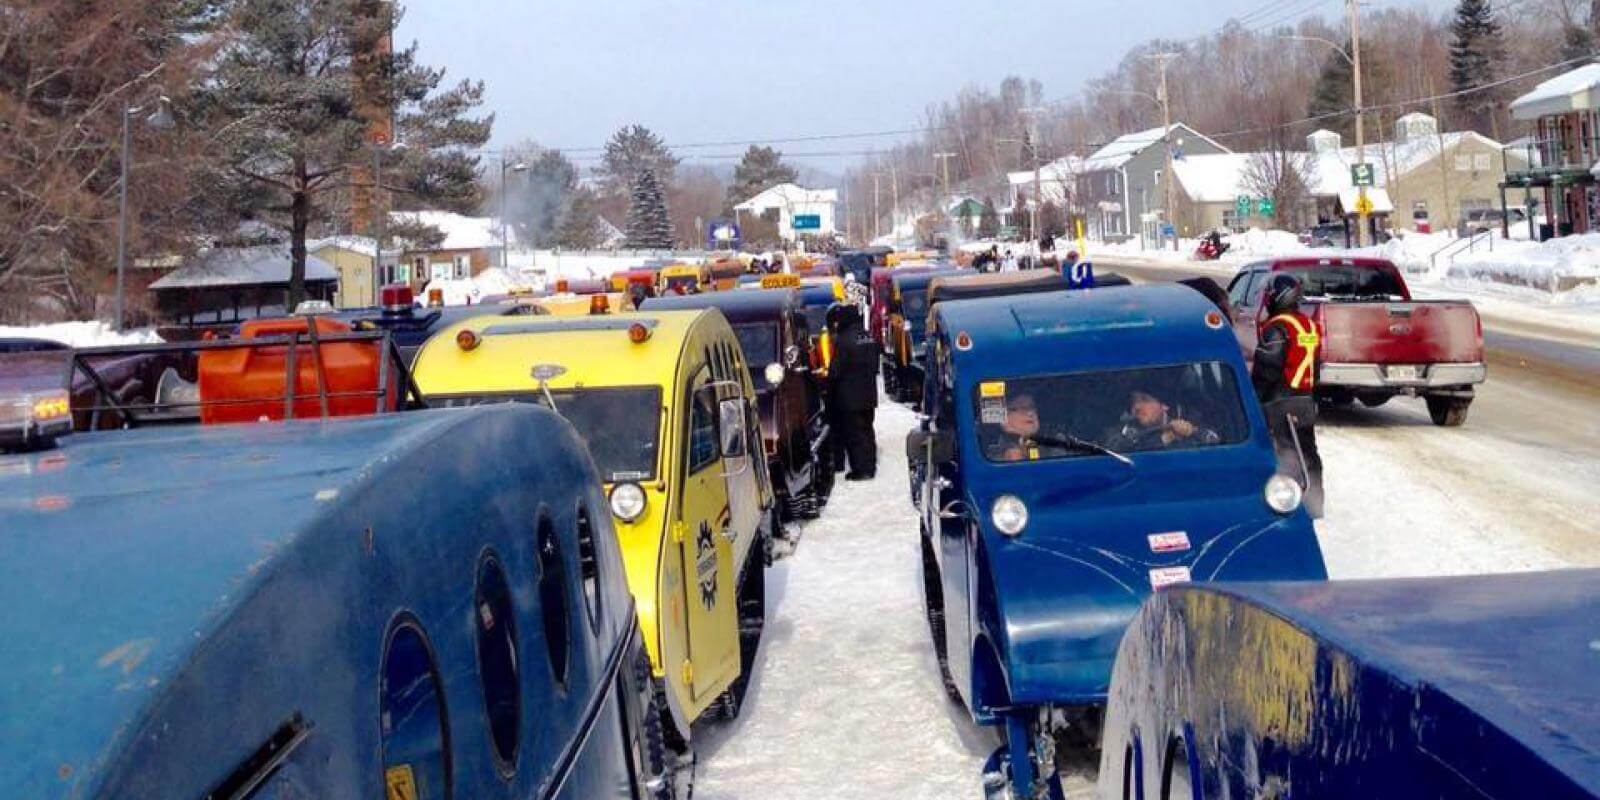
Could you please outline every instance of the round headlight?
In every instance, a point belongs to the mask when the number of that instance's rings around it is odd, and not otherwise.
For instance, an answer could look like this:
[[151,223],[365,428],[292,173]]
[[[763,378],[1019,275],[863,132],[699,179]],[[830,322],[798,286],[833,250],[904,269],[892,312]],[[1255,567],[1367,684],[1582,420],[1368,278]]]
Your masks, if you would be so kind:
[[1028,521],[1028,510],[1022,500],[1015,496],[1010,494],[1000,496],[994,501],[991,511],[991,519],[997,530],[1006,535],[1011,536],[1018,536],[1026,526]]
[[774,362],[768,364],[764,370],[764,377],[769,384],[775,386],[781,383],[785,375],[785,370],[781,364]]
[[639,518],[645,510],[646,504],[646,496],[642,488],[637,483],[619,483],[612,488],[609,498],[609,502],[612,513],[619,519],[625,522],[631,522]]
[[1284,474],[1276,474],[1267,481],[1264,490],[1264,499],[1268,506],[1274,511],[1280,514],[1289,514],[1298,508],[1301,504],[1303,495],[1302,488],[1298,482]]

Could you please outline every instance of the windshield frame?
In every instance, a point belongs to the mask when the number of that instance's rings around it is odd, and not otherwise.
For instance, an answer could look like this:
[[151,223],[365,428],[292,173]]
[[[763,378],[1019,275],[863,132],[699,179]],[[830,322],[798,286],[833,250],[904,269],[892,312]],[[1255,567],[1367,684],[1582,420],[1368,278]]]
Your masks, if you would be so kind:
[[[635,473],[626,473],[626,477],[615,477],[596,464],[596,469],[603,485],[625,482],[646,483],[656,480],[661,474],[666,449],[665,420],[669,412],[664,403],[665,392],[658,384],[632,384],[628,385],[549,388],[550,395],[558,397],[583,393],[595,394],[609,392],[636,391],[654,393],[658,417],[655,427],[655,454],[647,474],[640,476]],[[541,390],[537,386],[523,389],[460,392],[425,395],[423,400],[438,407],[451,400],[474,399],[508,402],[521,402],[548,408]],[[593,459],[594,453],[584,432],[575,429]],[[486,405],[491,403],[481,402],[473,405]]]
[[[981,399],[982,385],[990,382],[1037,381],[1085,376],[1191,367],[1202,364],[1216,364],[1232,384],[1234,401],[1238,411],[1238,437],[1233,439],[1222,437],[1216,444],[1186,447],[1124,449],[1108,447],[1119,455],[1136,460],[1149,456],[1219,453],[1250,445],[1257,435],[1257,421],[1250,411],[1250,399],[1245,396],[1246,387],[1252,386],[1247,379],[1241,381],[1234,365],[1224,358],[1207,358],[1188,361],[1107,366],[1019,375],[984,375],[973,380],[957,412],[960,424],[969,430],[962,447],[972,446],[974,455],[972,461],[991,467],[1072,463],[1081,463],[1098,459],[1117,460],[1114,456],[1105,453],[1075,452],[1063,455],[1030,459],[1008,460],[991,457],[984,445]],[[1089,437],[1068,433],[1095,445],[1107,447],[1098,434]],[[1050,435],[1041,428],[1041,434]]]

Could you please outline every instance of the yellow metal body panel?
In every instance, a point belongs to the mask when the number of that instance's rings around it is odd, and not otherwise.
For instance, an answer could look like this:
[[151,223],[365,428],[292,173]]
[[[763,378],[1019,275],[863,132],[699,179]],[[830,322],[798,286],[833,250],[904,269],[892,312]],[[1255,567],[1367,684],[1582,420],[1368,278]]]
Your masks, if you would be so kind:
[[[736,584],[738,569],[757,542],[761,511],[772,505],[770,486],[749,476],[766,473],[721,456],[689,475],[689,419],[696,388],[711,382],[713,367],[739,378],[709,390],[723,397],[755,397],[731,327],[717,310],[618,313],[595,318],[619,323],[606,329],[573,329],[579,322],[565,317],[473,318],[447,328],[430,339],[416,355],[412,372],[424,396],[530,393],[539,387],[530,372],[535,364],[556,364],[567,370],[547,383],[551,391],[630,386],[658,386],[662,403],[656,479],[641,484],[647,499],[645,512],[631,523],[613,519],[654,675],[665,682],[688,721],[698,718],[740,674]],[[633,344],[624,325],[632,318],[652,324],[650,338]],[[461,328],[480,333],[480,346],[463,352],[454,341]],[[499,325],[513,333],[485,332]],[[760,439],[751,440],[758,453]]]

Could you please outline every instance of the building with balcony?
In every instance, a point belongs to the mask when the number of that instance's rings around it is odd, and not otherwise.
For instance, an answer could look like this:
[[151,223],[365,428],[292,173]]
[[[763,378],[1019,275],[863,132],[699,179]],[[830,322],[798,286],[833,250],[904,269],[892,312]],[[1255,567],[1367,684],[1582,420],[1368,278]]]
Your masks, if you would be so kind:
[[1538,231],[1538,239],[1600,230],[1600,194],[1596,171],[1600,166],[1600,64],[1589,64],[1543,82],[1511,103],[1512,118],[1533,122],[1533,135],[1503,149],[1506,176],[1501,186],[1502,210],[1507,206],[1507,193],[1519,190],[1526,206],[1533,209],[1535,197],[1547,221]]

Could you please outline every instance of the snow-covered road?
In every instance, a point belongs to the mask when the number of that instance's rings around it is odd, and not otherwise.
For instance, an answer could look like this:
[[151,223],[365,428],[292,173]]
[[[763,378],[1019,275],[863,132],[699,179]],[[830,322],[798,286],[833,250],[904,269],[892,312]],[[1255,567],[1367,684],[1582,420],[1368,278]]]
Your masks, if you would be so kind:
[[[820,519],[807,526],[799,551],[769,577],[769,620],[750,699],[741,720],[696,730],[701,761],[696,796],[710,800],[831,798],[965,798],[978,796],[980,766],[996,742],[944,697],[937,678],[917,581],[916,519],[907,497],[903,440],[916,415],[888,402],[878,411],[879,473],[868,483],[842,483]],[[1600,494],[1584,488],[1600,485],[1600,453],[1581,440],[1559,449],[1504,432],[1434,428],[1418,403],[1394,402],[1387,408],[1332,412],[1318,430],[1327,472],[1328,517],[1317,525],[1333,578],[1453,574],[1600,565],[1591,522],[1600,518]],[[1527,402],[1510,386],[1499,401],[1514,405]],[[1088,796],[1081,785],[1070,794]]]

